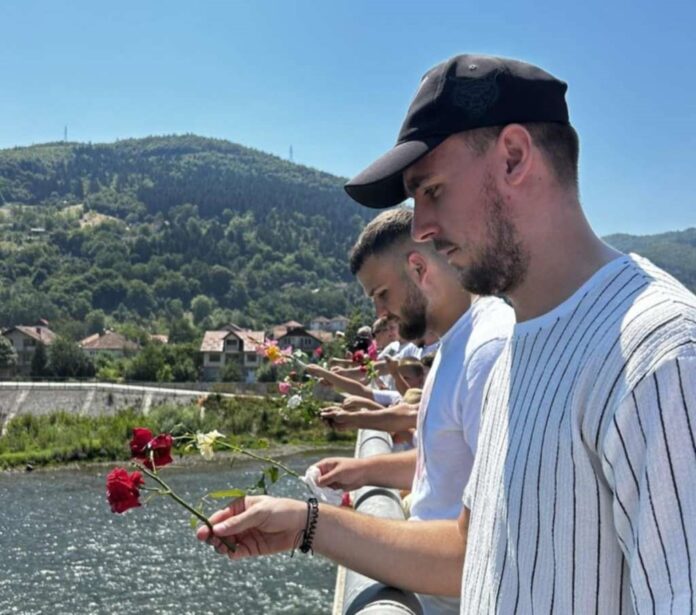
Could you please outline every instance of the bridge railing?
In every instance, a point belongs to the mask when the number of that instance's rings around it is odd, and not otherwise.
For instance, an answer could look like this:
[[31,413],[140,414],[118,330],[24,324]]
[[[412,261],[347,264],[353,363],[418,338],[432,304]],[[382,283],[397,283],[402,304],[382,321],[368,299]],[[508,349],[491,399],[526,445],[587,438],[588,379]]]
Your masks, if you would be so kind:
[[[336,588],[334,598],[333,615],[422,615],[422,608],[414,593],[391,587],[340,566],[337,573]],[[405,517],[399,492],[393,489],[366,486],[352,493],[355,510],[359,513],[387,519],[404,520]],[[392,449],[392,441],[390,435],[384,432],[369,430],[361,430],[358,435],[355,452],[355,458],[361,458],[390,453]]]

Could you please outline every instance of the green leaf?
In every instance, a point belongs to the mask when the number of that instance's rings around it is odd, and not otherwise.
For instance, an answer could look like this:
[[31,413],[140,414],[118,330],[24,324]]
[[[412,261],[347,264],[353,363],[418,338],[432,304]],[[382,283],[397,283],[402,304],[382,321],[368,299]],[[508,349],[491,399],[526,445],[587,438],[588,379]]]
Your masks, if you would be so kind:
[[279,469],[275,466],[269,466],[265,471],[265,475],[268,476],[268,477],[271,482],[272,485],[274,483],[278,480],[279,476]]
[[256,485],[256,488],[260,490],[263,494],[267,494],[266,479],[265,473],[264,475],[263,473],[261,477],[259,480]]
[[222,490],[209,493],[209,496],[215,499],[240,498],[246,496],[246,491],[236,488],[234,489]]

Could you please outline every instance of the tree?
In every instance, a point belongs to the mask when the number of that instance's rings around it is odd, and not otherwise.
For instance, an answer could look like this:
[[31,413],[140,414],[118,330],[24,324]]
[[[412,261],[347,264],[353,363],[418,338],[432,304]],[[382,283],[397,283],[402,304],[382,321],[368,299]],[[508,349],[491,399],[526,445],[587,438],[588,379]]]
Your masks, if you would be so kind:
[[224,366],[220,372],[219,379],[223,382],[240,382],[244,380],[240,364],[236,361],[228,358]]
[[187,318],[183,317],[178,319],[173,320],[170,325],[169,336],[169,343],[189,343],[193,342],[198,338],[198,334],[193,326]]
[[191,302],[191,310],[194,322],[197,326],[207,317],[211,314],[214,308],[214,302],[208,297],[204,295],[197,295]]
[[93,362],[91,360],[76,343],[64,337],[57,336],[49,348],[48,353],[48,367],[53,376],[62,378],[89,377],[94,376],[95,370]]
[[7,338],[1,335],[0,336],[0,370],[12,371],[15,367],[17,363],[17,355],[15,349]]
[[95,333],[100,333],[105,330],[106,316],[103,310],[93,310],[86,315],[85,323],[87,335],[91,335]]
[[47,353],[44,344],[38,343],[35,348],[31,362],[30,373],[32,377],[42,377],[49,374]]
[[128,363],[125,372],[126,379],[133,380],[153,382],[158,381],[158,375],[163,376],[166,372],[163,348],[162,344],[149,344]]

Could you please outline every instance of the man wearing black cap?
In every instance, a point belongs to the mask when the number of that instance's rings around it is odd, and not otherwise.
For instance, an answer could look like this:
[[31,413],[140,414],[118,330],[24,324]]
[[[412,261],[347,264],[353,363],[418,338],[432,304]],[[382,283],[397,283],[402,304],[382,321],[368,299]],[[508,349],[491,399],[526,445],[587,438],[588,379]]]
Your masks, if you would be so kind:
[[[619,253],[602,242],[588,225],[579,202],[577,178],[578,140],[568,120],[564,83],[538,68],[516,61],[480,56],[457,56],[431,69],[423,79],[393,149],[345,186],[352,198],[369,207],[389,207],[411,195],[415,203],[412,234],[418,241],[431,241],[459,271],[462,284],[475,294],[506,294],[515,309],[517,325],[489,379],[484,399],[476,460],[464,498],[460,541],[449,525],[418,524],[419,535],[388,522],[356,520],[324,507],[320,508],[314,548],[375,578],[424,592],[452,593],[458,557],[465,555],[461,579],[462,612],[695,613],[694,589],[696,574],[696,298],[677,281],[641,257]],[[270,542],[252,548],[244,538],[241,553],[286,549],[303,526],[302,507],[277,500],[249,500],[219,514],[221,534],[257,532]],[[431,543],[442,549],[439,561]]]

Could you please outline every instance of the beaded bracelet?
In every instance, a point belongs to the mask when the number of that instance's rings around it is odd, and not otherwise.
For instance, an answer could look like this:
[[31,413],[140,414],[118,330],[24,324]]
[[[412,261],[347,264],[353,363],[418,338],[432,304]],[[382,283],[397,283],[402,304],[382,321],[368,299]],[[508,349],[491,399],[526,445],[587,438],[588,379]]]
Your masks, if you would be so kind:
[[[298,535],[295,549],[294,547],[291,553],[291,557],[293,555],[296,547],[303,553],[313,552],[312,545],[317,524],[319,511],[318,502],[316,498],[312,497],[307,500],[307,514],[305,528]],[[296,546],[299,543],[299,547]]]

